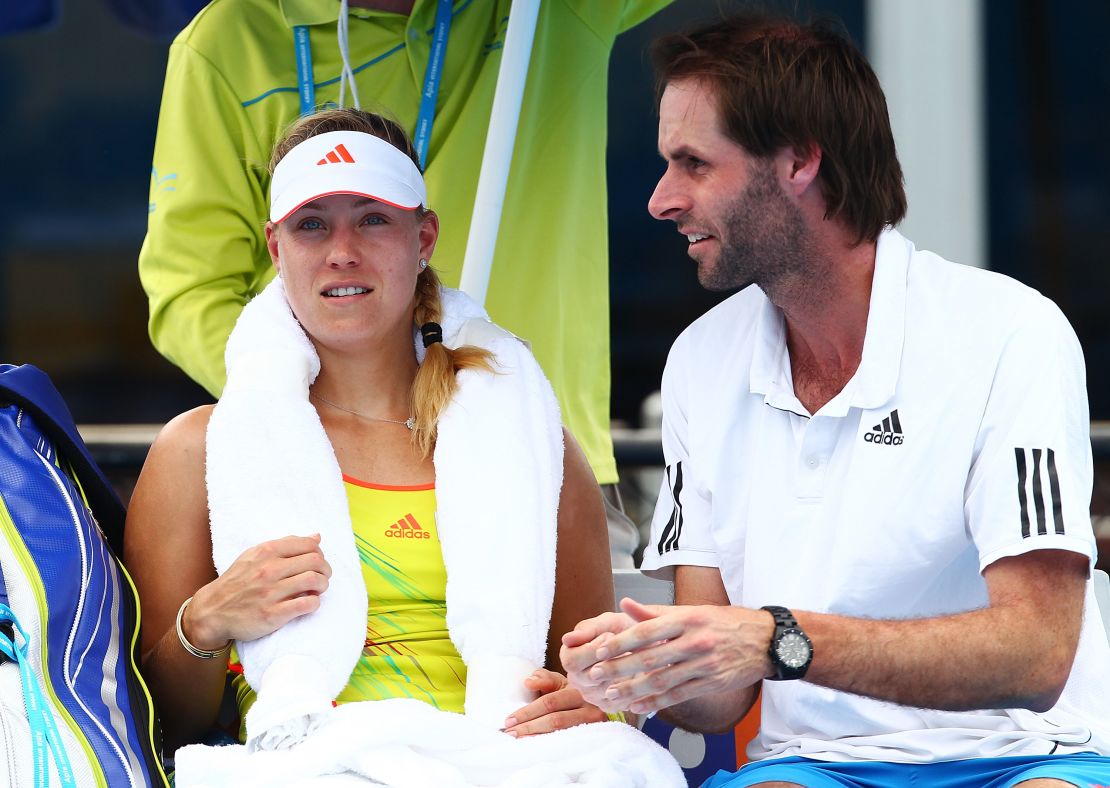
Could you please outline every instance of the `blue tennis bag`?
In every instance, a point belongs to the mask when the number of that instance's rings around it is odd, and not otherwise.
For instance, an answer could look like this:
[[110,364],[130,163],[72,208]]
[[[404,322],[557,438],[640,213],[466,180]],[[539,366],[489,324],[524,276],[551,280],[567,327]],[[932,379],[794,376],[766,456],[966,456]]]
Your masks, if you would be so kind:
[[59,786],[165,786],[166,778],[160,763],[160,737],[149,693],[137,669],[139,611],[137,593],[120,562],[125,509],[89,453],[62,398],[46,375],[32,366],[0,365],[0,785],[14,788]]

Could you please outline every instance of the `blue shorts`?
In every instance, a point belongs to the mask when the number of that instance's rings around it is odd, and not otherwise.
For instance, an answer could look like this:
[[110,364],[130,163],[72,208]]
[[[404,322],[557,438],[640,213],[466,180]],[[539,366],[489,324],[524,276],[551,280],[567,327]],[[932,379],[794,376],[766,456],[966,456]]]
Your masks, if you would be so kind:
[[704,783],[702,788],[741,788],[771,781],[793,782],[808,788],[890,788],[894,785],[921,788],[1009,788],[1024,780],[1036,778],[1053,778],[1070,782],[1081,788],[1110,788],[1110,756],[1083,754],[985,758],[922,764],[909,764],[886,762],[829,762],[797,757],[769,759],[744,765],[738,772],[720,771]]

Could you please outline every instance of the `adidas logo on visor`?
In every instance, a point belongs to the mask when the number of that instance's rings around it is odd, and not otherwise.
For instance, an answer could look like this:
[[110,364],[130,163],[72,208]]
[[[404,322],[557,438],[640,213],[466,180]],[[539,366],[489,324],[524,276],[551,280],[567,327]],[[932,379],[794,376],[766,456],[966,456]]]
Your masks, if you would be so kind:
[[318,161],[316,165],[323,165],[331,163],[355,163],[355,160],[344,145],[341,143],[327,153],[326,156]]
[[317,135],[294,146],[275,167],[270,185],[270,220],[276,223],[284,221],[294,211],[311,201],[325,196],[346,194],[368,197],[404,210],[411,210],[427,204],[426,188],[418,167],[409,156],[383,139],[362,132],[336,131]]
[[875,425],[872,429],[864,434],[864,442],[880,445],[900,445],[905,441],[897,409],[895,409],[880,423]]

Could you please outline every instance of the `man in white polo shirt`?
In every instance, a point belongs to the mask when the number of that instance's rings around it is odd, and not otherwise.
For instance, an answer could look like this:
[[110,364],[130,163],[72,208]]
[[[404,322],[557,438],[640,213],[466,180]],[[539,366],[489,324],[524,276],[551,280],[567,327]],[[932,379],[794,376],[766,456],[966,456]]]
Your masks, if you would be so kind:
[[564,636],[563,660],[573,683],[605,710],[655,711],[691,730],[728,730],[763,693],[760,733],[747,750],[754,764],[710,779],[708,786],[1059,786],[1110,785],[1110,650],[1089,579],[1096,552],[1089,515],[1092,472],[1083,356],[1073,331],[1054,303],[1007,277],[945,262],[890,229],[905,215],[905,198],[882,90],[867,62],[847,40],[826,26],[749,15],[657,42],[654,53],[661,91],[659,149],[668,165],[648,208],[687,236],[703,287],[744,289],[692,324],[674,344],[663,379],[665,479],[643,568],[675,579],[675,608],[622,601],[622,612],[591,619]]

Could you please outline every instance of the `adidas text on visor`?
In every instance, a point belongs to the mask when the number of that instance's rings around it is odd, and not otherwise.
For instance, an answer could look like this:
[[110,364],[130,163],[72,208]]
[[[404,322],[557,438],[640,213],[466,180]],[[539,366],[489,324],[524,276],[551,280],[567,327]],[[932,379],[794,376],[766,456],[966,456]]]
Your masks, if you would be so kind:
[[334,131],[314,136],[291,149],[276,166],[270,186],[270,220],[278,224],[307,202],[333,194],[351,194],[365,196],[409,211],[427,204],[425,182],[418,168],[408,156],[386,141],[367,133],[348,131]]

